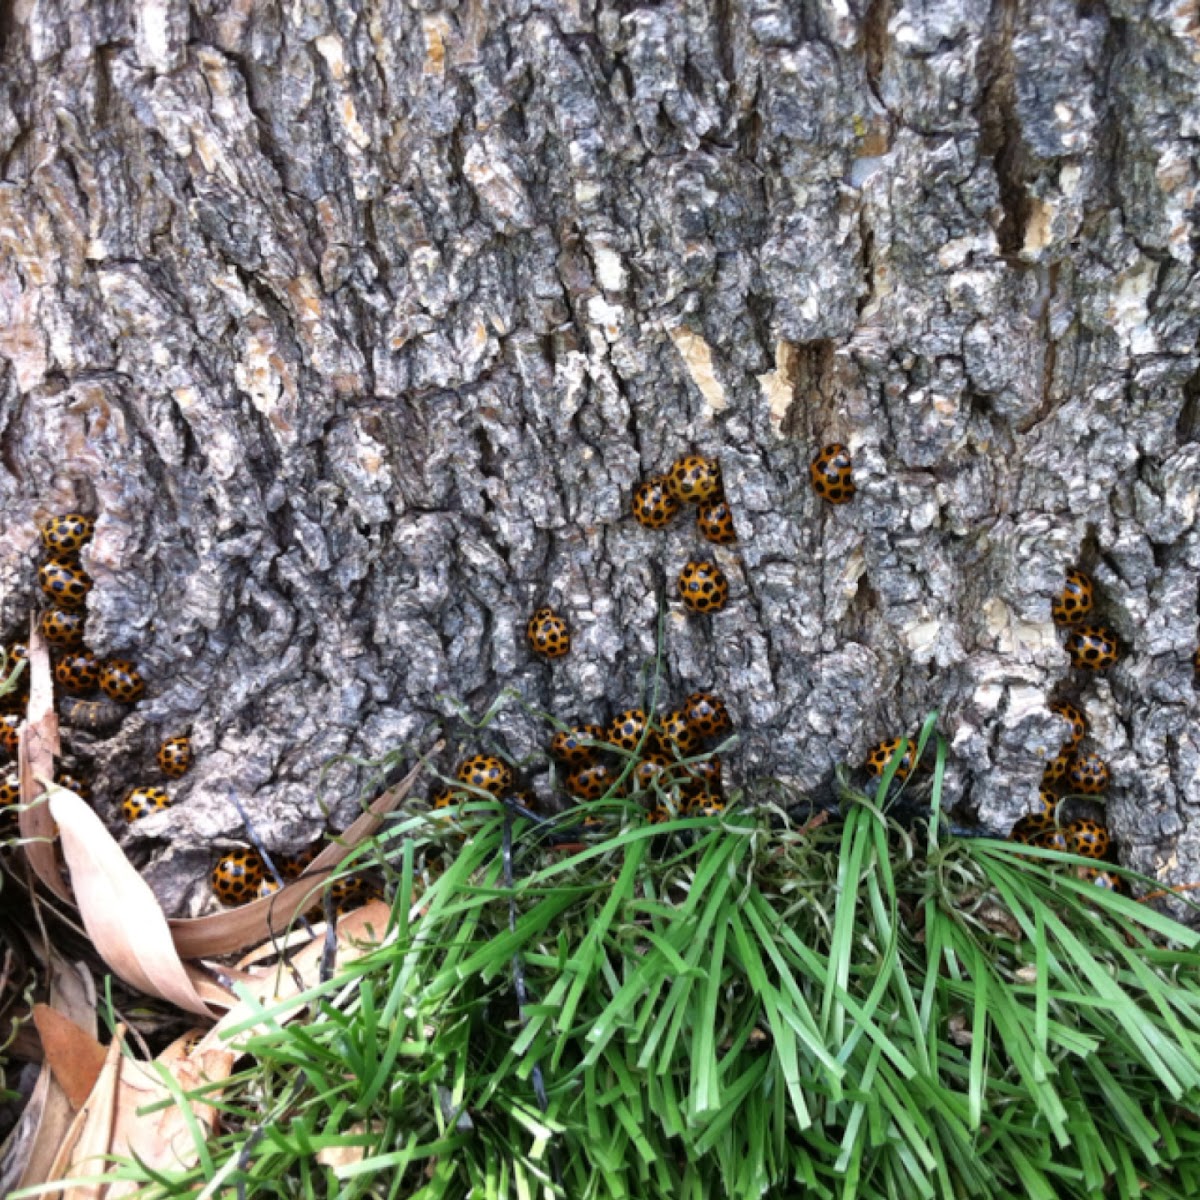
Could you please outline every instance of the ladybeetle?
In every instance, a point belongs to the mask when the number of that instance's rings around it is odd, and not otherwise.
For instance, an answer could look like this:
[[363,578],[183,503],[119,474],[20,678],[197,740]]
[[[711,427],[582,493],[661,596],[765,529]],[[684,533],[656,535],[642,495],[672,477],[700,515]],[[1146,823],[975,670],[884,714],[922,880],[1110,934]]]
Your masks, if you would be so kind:
[[688,561],[679,575],[678,586],[681,597],[686,607],[698,613],[719,612],[727,604],[729,589],[728,580],[720,568],[713,562]]
[[69,610],[78,610],[82,608],[92,587],[92,581],[78,565],[72,562],[49,560],[39,567],[39,584],[44,594],[56,605]]
[[1087,721],[1078,708],[1067,702],[1058,702],[1048,706],[1050,711],[1064,718],[1070,727],[1070,733],[1067,741],[1062,744],[1063,751],[1074,751],[1087,733]]
[[1070,845],[1067,834],[1062,830],[1056,827],[1033,835],[1029,844],[1039,847],[1066,853],[1070,851]]
[[702,788],[692,794],[686,807],[686,816],[715,816],[724,811],[725,805],[719,794],[708,789]]
[[1070,656],[1073,666],[1097,671],[1106,669],[1117,663],[1119,656],[1119,646],[1116,636],[1106,628],[1095,626],[1084,626],[1073,629],[1066,639],[1065,646]]
[[309,865],[314,861],[321,849],[320,845],[313,845],[295,854],[274,856],[281,875],[284,879],[289,881],[298,878]]
[[433,809],[443,809],[466,800],[474,798],[461,789],[443,788],[433,795],[430,800],[430,804]]
[[164,740],[157,751],[156,760],[159,767],[168,777],[178,778],[185,774],[192,763],[192,754],[189,736],[181,735]]
[[532,650],[539,655],[546,658],[557,658],[567,654],[570,648],[570,632],[567,622],[550,607],[538,608],[528,622],[526,632],[528,641]]
[[1071,764],[1073,756],[1069,750],[1064,750],[1048,763],[1043,772],[1042,783],[1043,787],[1056,784],[1066,776]]
[[571,794],[583,800],[595,800],[606,794],[617,778],[605,764],[592,764],[577,768],[568,775],[565,784],[566,790]]
[[890,761],[899,752],[901,756],[893,778],[899,781],[906,779],[911,772],[915,748],[909,739],[896,737],[881,742],[870,751],[865,765],[866,769],[872,776],[882,777]]
[[1078,855],[1091,858],[1100,859],[1107,855],[1110,845],[1110,837],[1106,828],[1096,822],[1088,820],[1080,820],[1067,824],[1066,829],[1072,849]]
[[689,455],[680,458],[673,463],[667,476],[667,486],[675,498],[682,502],[701,503],[715,499],[720,494],[722,487],[721,472],[718,460]]
[[19,731],[22,720],[21,714],[14,712],[0,713],[0,752],[14,757],[18,751]]
[[1027,844],[1034,844],[1036,839],[1057,827],[1054,815],[1042,812],[1035,812],[1019,819],[1013,826],[1009,834],[1009,840]]
[[632,751],[636,750],[641,741],[647,727],[646,714],[640,709],[633,708],[622,712],[612,720],[605,734],[605,739],[608,743],[621,749]]
[[730,506],[727,500],[722,496],[712,501],[700,505],[697,512],[697,527],[702,537],[715,544],[724,545],[734,544],[738,540]]
[[715,694],[699,691],[689,695],[683,703],[683,712],[690,727],[697,737],[704,739],[715,737],[732,731],[733,724],[724,701]]
[[458,767],[456,774],[458,781],[499,797],[512,788],[514,776],[511,768],[501,760],[493,756],[483,755],[475,755],[463,761]]
[[19,774],[16,768],[10,768],[0,775],[0,807],[7,807],[18,803],[20,796]]
[[559,761],[571,767],[587,765],[595,761],[598,751],[586,742],[596,742],[605,740],[605,730],[601,727],[591,723],[556,732],[552,739],[550,746],[550,754]]
[[270,876],[265,876],[261,881],[255,894],[253,899],[262,899],[273,895],[281,890],[281,884],[274,878]]
[[265,871],[263,860],[256,850],[238,849],[227,854],[218,860],[211,873],[212,888],[217,898],[222,904],[233,906],[243,904],[258,898]]
[[122,703],[134,703],[144,694],[144,683],[134,664],[128,660],[114,659],[105,663],[101,669],[99,679],[100,688],[110,699]]
[[1041,789],[1034,810],[1034,815],[1047,816],[1052,819],[1056,817],[1059,801],[1059,797],[1053,792],[1047,789]]
[[687,715],[686,707],[680,707],[669,712],[659,719],[656,725],[656,739],[659,747],[669,755],[675,751],[685,756],[695,747],[697,740],[697,733]]
[[1110,779],[1109,769],[1104,761],[1094,754],[1078,754],[1072,761],[1068,769],[1068,783],[1071,790],[1076,793],[1092,795],[1103,793],[1107,789]]
[[1117,892],[1122,891],[1122,882],[1119,876],[1113,872],[1093,867],[1081,867],[1076,870],[1078,878],[1086,882],[1090,882],[1102,889]]
[[1093,585],[1089,577],[1076,569],[1072,568],[1066,571],[1066,581],[1062,591],[1052,602],[1052,617],[1055,623],[1062,625],[1072,624],[1084,618],[1091,611],[1093,604]]
[[81,612],[49,607],[42,614],[40,620],[41,633],[49,644],[66,649],[79,648],[83,643],[85,624],[85,615]]
[[810,466],[810,476],[813,487],[819,497],[832,504],[847,503],[855,494],[856,490],[852,474],[852,460],[849,450],[841,443],[833,443],[822,448],[812,460]]
[[68,692],[76,694],[85,694],[95,689],[99,683],[101,667],[98,659],[89,650],[80,650],[67,653],[55,663],[54,671],[55,680],[61,688]]
[[653,477],[646,480],[637,487],[633,495],[632,512],[639,524],[651,529],[662,529],[680,512],[681,503],[670,491],[665,477]]
[[92,798],[91,789],[88,784],[72,773],[65,771],[58,771],[55,779],[56,783],[64,788],[74,792],[83,800],[88,801]]
[[639,761],[633,772],[633,778],[637,791],[648,791],[652,790],[656,781],[662,781],[663,772],[671,767],[672,761],[668,756],[657,751],[651,751]]
[[65,557],[77,554],[92,537],[94,532],[94,522],[92,518],[76,513],[69,513],[50,518],[41,530],[42,541],[47,551],[54,557]]
[[122,804],[122,813],[127,822],[131,823],[141,818],[169,807],[171,802],[167,793],[161,788],[149,786],[140,786],[132,789],[128,792]]
[[688,769],[689,782],[686,794],[693,795],[704,792],[719,794],[722,789],[722,765],[719,756],[714,755],[707,759],[691,764]]

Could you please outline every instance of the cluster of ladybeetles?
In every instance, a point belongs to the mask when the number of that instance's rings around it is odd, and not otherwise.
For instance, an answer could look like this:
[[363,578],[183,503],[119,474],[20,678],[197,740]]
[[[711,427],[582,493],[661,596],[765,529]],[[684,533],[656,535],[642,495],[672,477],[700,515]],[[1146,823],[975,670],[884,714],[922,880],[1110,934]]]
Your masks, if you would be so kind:
[[[60,709],[65,719],[81,728],[104,728],[109,710],[116,710],[118,720],[125,706],[135,703],[144,693],[144,682],[133,663],[124,659],[99,660],[85,645],[85,602],[93,583],[79,561],[79,554],[94,534],[94,521],[81,513],[69,513],[49,519],[40,532],[46,557],[39,567],[39,585],[50,604],[39,617],[40,630],[51,648],[54,678],[62,700]],[[18,686],[4,697],[5,712],[0,713],[0,753],[15,756],[18,732],[29,693],[27,669],[19,677]],[[165,775],[176,779],[186,772],[192,760],[189,738],[182,736],[165,739],[157,753],[157,763]],[[130,822],[169,805],[167,793],[158,787],[134,787],[128,792],[121,809]],[[9,767],[0,778],[0,806],[15,803],[20,795],[16,767]],[[58,771],[56,781],[90,801],[92,792],[86,780],[68,770]],[[5,648],[8,666],[28,660],[27,644],[17,641]]]
[[[1098,821],[1081,817],[1064,823],[1060,819],[1064,806],[1080,804],[1066,797],[1102,795],[1108,788],[1111,774],[1106,763],[1097,755],[1081,748],[1087,733],[1087,723],[1080,709],[1066,700],[1051,703],[1049,710],[1062,717],[1069,731],[1057,754],[1045,768],[1036,810],[1016,822],[1009,837],[1021,843],[1069,852],[1098,860],[1107,858],[1112,848],[1108,830]],[[1069,568],[1062,592],[1052,602],[1053,621],[1066,630],[1065,646],[1075,668],[1087,671],[1103,671],[1117,662],[1120,650],[1114,633],[1101,626],[1079,624],[1091,615],[1096,597],[1091,579],[1079,569]],[[1099,868],[1080,868],[1079,876],[1109,890],[1119,890],[1121,881],[1115,873]]]
[[[283,884],[297,879],[316,857],[321,847],[315,845],[295,855],[272,855],[270,867],[257,849],[237,848],[220,858],[211,872],[212,888],[218,900],[228,906],[239,906],[276,893]],[[336,914],[343,915],[351,907],[369,898],[371,893],[370,885],[360,877],[335,879],[329,887]]]
[[[634,518],[646,528],[661,529],[673,521],[685,504],[696,504],[698,531],[705,540],[720,545],[731,545],[738,541],[730,505],[725,495],[719,461],[695,455],[686,455],[675,461],[667,474],[646,479],[635,489],[632,505]],[[718,564],[709,560],[689,560],[680,572],[677,583],[680,598],[689,610],[702,614],[720,611],[727,605],[729,591],[728,580]]]
[[[715,755],[703,756],[707,745],[732,731],[732,722],[723,700],[708,692],[694,692],[679,706],[651,719],[641,708],[622,711],[605,726],[584,723],[558,730],[548,746],[550,758],[565,772],[562,788],[573,802],[593,802],[605,798],[645,797],[650,805],[647,816],[651,822],[665,821],[672,815],[712,815],[724,809],[720,759]],[[497,756],[478,754],[461,761],[455,772],[457,786],[445,787],[430,799],[435,810],[480,795],[512,800],[536,814],[540,802],[527,790],[519,790],[514,770]],[[589,815],[583,824],[594,825],[597,819]]]

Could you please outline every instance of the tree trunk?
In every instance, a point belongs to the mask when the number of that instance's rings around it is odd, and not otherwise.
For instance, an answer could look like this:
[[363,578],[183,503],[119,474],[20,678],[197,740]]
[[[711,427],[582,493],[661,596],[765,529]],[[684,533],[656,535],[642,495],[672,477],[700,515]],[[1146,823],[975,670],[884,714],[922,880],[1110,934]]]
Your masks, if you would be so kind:
[[[361,781],[348,764],[321,775],[331,755],[373,758],[444,726],[463,748],[492,745],[522,760],[549,739],[539,712],[598,720],[639,701],[665,595],[664,701],[704,686],[725,696],[742,739],[725,768],[735,785],[773,776],[815,794],[882,738],[911,731],[935,708],[951,744],[948,796],[959,811],[999,830],[1027,807],[1065,729],[1046,703],[1068,697],[1087,709],[1093,745],[1114,771],[1108,816],[1125,860],[1171,882],[1200,879],[1200,754],[1193,687],[1200,495],[1196,150],[1200,129],[1200,17],[1186,0],[775,0],[457,4],[16,0],[0,8],[0,618],[13,636],[36,601],[39,520],[75,508],[96,513],[88,634],[93,649],[137,660],[149,694],[111,735],[74,735],[75,754],[93,761],[106,814],[130,783],[151,782],[158,739],[190,727],[198,759],[160,823],[149,877],[176,909],[197,902],[214,840],[242,835],[236,792],[272,846],[296,847],[324,826],[323,802],[346,814]],[[632,488],[689,449],[719,457],[741,542],[709,548],[686,516],[656,533],[629,518]],[[1123,661],[1104,676],[1072,671],[1049,607],[1070,564],[1095,577],[1098,621],[1120,635]],[[726,612],[688,616],[674,590],[687,558],[716,558],[732,581]],[[858,496],[833,508],[811,491],[807,463],[828,442],[852,448]],[[549,665],[528,653],[523,626],[543,602],[569,616],[572,654]],[[481,734],[456,721],[453,697],[479,716],[505,688],[519,694]]]

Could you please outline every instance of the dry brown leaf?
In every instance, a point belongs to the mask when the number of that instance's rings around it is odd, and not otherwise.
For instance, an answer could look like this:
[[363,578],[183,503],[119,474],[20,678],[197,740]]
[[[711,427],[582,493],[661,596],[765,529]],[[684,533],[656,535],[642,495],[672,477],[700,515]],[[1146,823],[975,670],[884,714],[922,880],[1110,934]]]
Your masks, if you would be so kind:
[[28,670],[30,674],[30,692],[26,720],[21,729],[18,756],[22,808],[18,820],[25,856],[37,877],[63,900],[71,902],[71,892],[63,876],[54,848],[55,825],[45,802],[35,803],[44,790],[38,779],[54,779],[54,760],[60,751],[57,720],[53,706],[53,687],[49,652],[37,621],[31,618],[28,646]]
[[[74,1110],[64,1091],[55,1078],[48,1062],[43,1062],[41,1072],[30,1101],[10,1142],[27,1138],[27,1144],[19,1150],[10,1151],[9,1143],[5,1144],[3,1158],[6,1165],[13,1164],[18,1175],[15,1185],[25,1187],[46,1183],[52,1163],[74,1118]],[[71,964],[49,946],[45,951],[45,960],[49,976],[51,1007],[94,1038],[96,1030],[95,993],[90,974],[82,964]],[[6,1194],[9,1179],[0,1179],[0,1195]]]
[[82,919],[95,948],[115,974],[144,993],[166,999],[190,1012],[211,1016],[209,1008],[192,983],[176,951],[166,919],[152,890],[130,863],[95,812],[74,792],[59,788],[50,795],[49,809],[59,828],[59,834]]
[[[318,1151],[315,1157],[318,1163],[335,1169],[362,1161],[367,1151],[367,1145],[348,1145],[346,1146],[328,1146]],[[356,1122],[345,1131],[349,1135],[364,1135],[368,1128],[365,1122]],[[383,1133],[382,1125],[374,1124],[371,1128],[377,1136]]]
[[379,828],[386,814],[396,808],[409,793],[429,760],[443,747],[440,740],[401,781],[386,791],[332,844],[323,850],[301,876],[273,895],[231,911],[198,918],[170,920],[169,925],[179,953],[182,958],[198,958],[237,952],[284,933],[297,915],[310,907],[330,873],[355,847]]
[[33,1011],[33,1018],[42,1042],[46,1062],[53,1071],[57,1081],[64,1091],[73,1109],[78,1110],[92,1091],[106,1057],[105,1048],[89,1033],[48,1005],[36,1004]]
[[[217,1114],[212,1105],[189,1101],[190,1113],[184,1113],[154,1065],[125,1058],[122,1062],[111,1140],[111,1154],[122,1158],[135,1156],[152,1168],[173,1171],[193,1165],[199,1159],[190,1120],[206,1139],[216,1130]],[[184,1093],[202,1085],[228,1078],[236,1055],[227,1050],[210,1050],[200,1054],[193,1053],[166,1066]],[[135,1194],[142,1186],[132,1181],[111,1183],[105,1200]],[[146,1109],[168,1101],[167,1107],[150,1112]]]
[[70,1178],[96,1178],[97,1182],[64,1188],[61,1193],[62,1200],[101,1200],[105,1186],[100,1179],[109,1167],[103,1158],[110,1150],[125,1027],[119,1025],[108,1048],[105,1062],[94,1087],[76,1116],[65,1136],[48,1174],[47,1182],[55,1182]]

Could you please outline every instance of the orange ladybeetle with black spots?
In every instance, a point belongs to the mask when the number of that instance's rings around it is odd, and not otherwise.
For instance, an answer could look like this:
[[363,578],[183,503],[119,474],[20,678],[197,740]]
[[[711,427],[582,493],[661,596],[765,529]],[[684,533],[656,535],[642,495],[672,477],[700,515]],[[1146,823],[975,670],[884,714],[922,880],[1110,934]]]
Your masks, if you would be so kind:
[[571,637],[567,621],[548,606],[537,609],[528,621],[526,632],[530,647],[537,654],[546,658],[556,658],[566,655],[570,648]]
[[838,442],[822,447],[810,464],[810,476],[813,488],[820,498],[832,504],[843,504],[852,499],[856,492],[852,469],[852,459],[848,448]]

